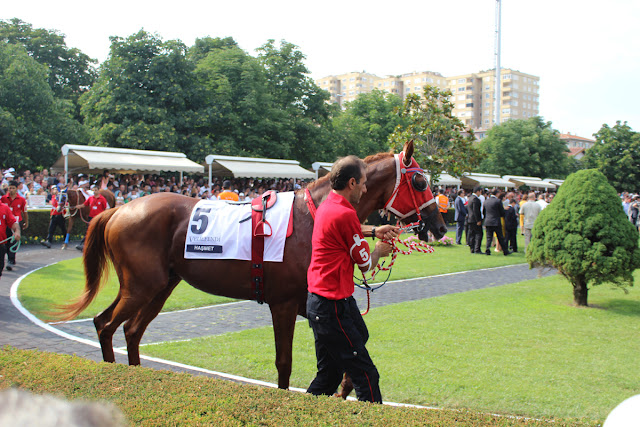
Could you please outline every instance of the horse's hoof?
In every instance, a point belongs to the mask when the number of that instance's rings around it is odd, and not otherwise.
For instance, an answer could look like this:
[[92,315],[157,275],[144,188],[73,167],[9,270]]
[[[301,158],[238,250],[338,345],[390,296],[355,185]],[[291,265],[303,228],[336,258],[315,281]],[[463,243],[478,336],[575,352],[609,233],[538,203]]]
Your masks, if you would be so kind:
[[66,243],[62,245],[61,250],[65,250],[67,249],[67,245]]

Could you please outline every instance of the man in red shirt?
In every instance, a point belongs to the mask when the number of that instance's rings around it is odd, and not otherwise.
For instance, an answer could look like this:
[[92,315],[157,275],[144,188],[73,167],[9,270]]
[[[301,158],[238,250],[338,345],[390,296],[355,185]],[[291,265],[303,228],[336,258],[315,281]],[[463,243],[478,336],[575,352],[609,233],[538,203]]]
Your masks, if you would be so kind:
[[[17,187],[18,189],[18,181],[10,181],[8,188],[9,192],[0,198],[0,202],[8,206],[18,223],[18,229],[27,229],[29,224],[26,199],[18,194]],[[16,263],[16,253],[11,251],[7,251],[8,262],[7,267],[8,272],[12,270]],[[14,235],[12,228],[7,228],[7,237]]]
[[[85,202],[81,205],[76,206],[77,210],[83,208],[83,206],[87,206],[90,208],[88,221],[90,222],[92,219],[101,213],[108,208],[108,203],[106,199],[99,191],[100,190],[95,190],[94,195],[85,200]],[[76,246],[76,249],[82,251],[84,247],[85,238],[84,236],[80,244]]]
[[53,240],[53,235],[56,228],[60,228],[62,232],[62,236],[65,236],[67,232],[66,227],[65,220],[64,216],[65,210],[63,205],[59,205],[57,198],[58,194],[58,190],[56,186],[52,184],[51,189],[51,202],[52,208],[50,214],[50,221],[47,238],[40,243],[48,248],[51,248],[51,244]]
[[[363,235],[364,226],[360,224],[354,206],[358,204],[362,194],[366,192],[366,164],[354,155],[337,160],[332,169],[330,177],[332,189],[327,198],[319,207],[316,214],[312,240],[312,253],[308,276],[307,318],[314,333],[317,361],[317,375],[306,392],[316,395],[332,395],[336,390],[345,372],[350,375],[359,400],[381,403],[382,399],[379,387],[379,374],[365,347],[368,337],[368,331],[353,296],[354,289],[353,272],[355,263],[362,272],[366,272],[376,265],[380,257],[387,257],[393,248],[388,244],[378,241],[373,252],[369,252],[369,246]],[[391,225],[369,228],[367,233],[376,237],[389,239],[398,236],[400,229]]]
[[[4,204],[0,203],[0,241],[4,241],[7,237],[6,230],[11,230],[14,239],[19,240],[21,237],[21,233],[19,224],[9,208],[9,207]],[[4,260],[5,254],[10,245],[6,244],[9,242],[0,243],[0,278],[4,269]]]

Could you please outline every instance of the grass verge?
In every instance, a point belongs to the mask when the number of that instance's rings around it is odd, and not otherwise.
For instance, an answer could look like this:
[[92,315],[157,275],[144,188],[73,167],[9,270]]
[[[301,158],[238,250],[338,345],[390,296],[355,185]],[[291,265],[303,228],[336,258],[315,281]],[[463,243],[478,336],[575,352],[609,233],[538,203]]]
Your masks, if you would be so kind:
[[[381,388],[385,400],[423,405],[537,417],[573,417],[601,421],[621,401],[640,392],[640,372],[632,367],[640,366],[640,343],[634,338],[640,328],[640,291],[635,287],[628,295],[601,285],[590,292],[590,308],[573,308],[571,287],[560,275],[514,284],[377,308],[365,317],[371,334],[368,348],[381,374]],[[277,379],[273,361],[273,328],[262,328],[183,342],[145,346],[140,349],[145,354],[206,368],[273,382]],[[297,327],[294,343],[294,361],[291,384],[305,389],[316,374],[312,332],[302,321]]]
[[[24,307],[42,320],[51,320],[45,313],[58,305],[67,304],[83,293],[85,280],[81,257],[71,260],[63,261],[35,272],[24,279],[19,287],[18,296]],[[446,246],[438,246],[433,254],[426,254],[415,252],[409,256],[399,255],[394,266],[389,280],[398,280],[447,273],[516,264],[526,262],[522,252],[506,257],[499,253],[493,253],[493,256],[481,256],[471,255],[467,246],[462,245]],[[162,311],[172,311],[229,302],[233,300],[208,294],[194,288],[182,281],[167,301]],[[119,288],[117,277],[111,268],[109,277],[95,300],[79,317],[93,317],[109,306],[115,298]],[[379,272],[376,282],[384,280],[387,276],[387,272]],[[447,235],[455,238],[455,233]]]
[[68,399],[110,401],[121,409],[131,425],[149,426],[168,425],[209,425],[224,426],[257,425],[297,426],[326,426],[355,425],[369,426],[414,425],[453,426],[550,426],[594,425],[583,420],[560,419],[548,420],[532,420],[511,418],[465,411],[435,410],[383,406],[357,402],[345,402],[335,398],[324,397],[318,398],[308,395],[268,388],[244,385],[204,377],[115,364],[97,363],[77,357],[32,351],[17,350],[7,347],[0,351],[0,389],[17,387],[41,394],[45,393]]

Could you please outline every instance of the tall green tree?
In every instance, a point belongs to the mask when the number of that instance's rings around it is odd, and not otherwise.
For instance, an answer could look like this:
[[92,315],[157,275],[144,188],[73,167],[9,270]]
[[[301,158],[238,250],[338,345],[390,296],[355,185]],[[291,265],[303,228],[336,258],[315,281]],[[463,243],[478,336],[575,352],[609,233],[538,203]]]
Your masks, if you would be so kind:
[[65,36],[57,31],[38,28],[34,29],[32,25],[24,22],[16,18],[0,21],[0,41],[23,46],[29,54],[33,58],[39,63],[46,66],[49,71],[47,79],[49,85],[56,97],[70,100],[76,108],[76,118],[79,118],[78,97],[91,87],[96,77],[96,71],[93,65],[98,62],[76,48],[68,48],[65,41]]
[[640,133],[633,130],[624,122],[617,121],[613,127],[604,124],[596,134],[596,143],[593,148],[588,149],[582,161],[587,167],[599,169],[607,178],[617,191],[632,191],[636,192],[640,190]]
[[531,241],[527,250],[527,261],[533,266],[538,264],[554,266],[573,285],[574,304],[587,307],[589,286],[610,283],[623,289],[633,285],[633,271],[640,267],[640,249],[638,245],[638,232],[626,217],[616,192],[602,173],[594,169],[579,171],[569,176],[560,188],[552,203],[542,211],[535,221]]
[[82,125],[73,118],[73,107],[70,101],[56,98],[47,81],[48,69],[34,60],[21,45],[0,43],[0,164],[5,166],[9,165],[19,169],[37,169],[50,166],[60,155],[60,147],[66,143],[86,143],[87,136]]
[[563,178],[575,169],[567,155],[569,151],[565,144],[559,139],[559,131],[552,129],[552,122],[544,122],[541,117],[534,117],[524,120],[510,120],[495,126],[488,131],[486,137],[479,142],[485,159],[480,163],[479,171],[501,175],[511,175],[530,176],[542,178]]
[[474,134],[471,129],[466,129],[461,120],[453,114],[454,103],[450,101],[451,92],[447,90],[442,90],[434,86],[428,85],[423,88],[422,96],[415,94],[408,94],[398,114],[407,122],[397,127],[390,138],[391,146],[397,151],[401,149],[406,141],[413,140],[416,148],[414,155],[422,167],[431,177],[431,181],[437,181],[441,173],[445,171],[454,176],[459,176],[474,169],[480,161],[480,153],[476,147]]
[[352,154],[362,157],[384,151],[389,150],[389,137],[394,132],[395,128],[403,123],[403,119],[395,112],[402,107],[402,100],[396,95],[375,89],[371,92],[359,95],[354,101],[347,103],[344,111],[335,115],[332,120],[336,141],[336,155],[341,156]]
[[95,143],[102,146],[183,152],[193,159],[200,160],[209,153],[209,142],[196,130],[201,126],[205,126],[209,119],[207,110],[202,108],[202,97],[193,75],[194,65],[186,59],[186,46],[177,40],[163,41],[157,36],[142,30],[126,38],[112,37],[109,58],[100,66],[100,75],[92,89],[81,98],[82,112],[85,122],[89,126]]
[[203,41],[198,39],[189,52],[189,57],[198,58],[195,71],[196,80],[203,93],[205,105],[209,112],[210,121],[201,128],[212,142],[212,150],[218,154],[285,158],[290,154],[289,146],[280,142],[278,128],[281,112],[277,109],[272,96],[268,90],[265,70],[256,58],[250,56],[229,39],[208,39]]
[[283,40],[278,48],[274,40],[270,40],[257,50],[259,61],[265,69],[268,89],[280,114],[272,118],[277,126],[278,140],[288,148],[288,157],[299,160],[303,165],[308,166],[313,162],[324,157],[326,152],[331,150],[331,133],[330,117],[332,110],[328,103],[329,93],[320,89],[310,77],[309,71],[304,63],[305,57],[297,46]]

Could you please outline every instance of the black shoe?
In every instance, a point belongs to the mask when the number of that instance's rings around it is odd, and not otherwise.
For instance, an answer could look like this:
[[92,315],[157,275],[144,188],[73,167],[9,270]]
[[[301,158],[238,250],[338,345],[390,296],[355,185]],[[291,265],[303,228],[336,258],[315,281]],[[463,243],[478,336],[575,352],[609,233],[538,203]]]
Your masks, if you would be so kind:
[[486,250],[486,252],[485,252],[487,256],[490,256],[491,255],[491,251],[490,250]]
[[83,245],[77,245],[76,248],[77,250],[82,251],[83,251]]
[[51,244],[48,241],[44,240],[40,242],[41,244],[42,245],[50,249],[51,248]]
[[511,254],[513,252],[507,251],[505,253],[504,251],[504,256],[507,256]]
[[7,265],[6,268],[7,271],[12,271],[12,269],[13,269],[11,265]]

